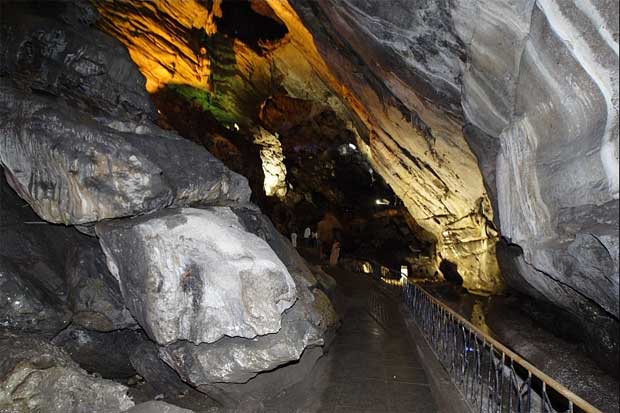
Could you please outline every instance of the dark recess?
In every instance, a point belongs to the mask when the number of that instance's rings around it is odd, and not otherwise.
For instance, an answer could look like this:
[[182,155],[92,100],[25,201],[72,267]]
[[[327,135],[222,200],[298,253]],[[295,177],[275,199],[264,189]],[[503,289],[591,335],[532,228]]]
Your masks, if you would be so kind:
[[238,39],[245,43],[258,53],[263,53],[258,41],[277,41],[284,37],[288,32],[287,27],[268,17],[258,14],[253,10],[249,1],[227,0],[221,5],[223,17],[216,19],[219,32]]

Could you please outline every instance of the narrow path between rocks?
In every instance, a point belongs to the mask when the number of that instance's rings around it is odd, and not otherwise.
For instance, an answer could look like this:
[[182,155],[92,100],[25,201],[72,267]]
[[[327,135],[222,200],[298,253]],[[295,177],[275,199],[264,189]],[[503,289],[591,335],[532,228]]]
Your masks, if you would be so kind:
[[369,278],[351,273],[340,268],[325,266],[324,270],[334,277],[338,283],[337,309],[342,317],[342,324],[327,354],[317,363],[310,383],[294,389],[265,405],[265,411],[332,412],[406,412],[434,413],[437,408],[424,371],[395,300],[384,293]]

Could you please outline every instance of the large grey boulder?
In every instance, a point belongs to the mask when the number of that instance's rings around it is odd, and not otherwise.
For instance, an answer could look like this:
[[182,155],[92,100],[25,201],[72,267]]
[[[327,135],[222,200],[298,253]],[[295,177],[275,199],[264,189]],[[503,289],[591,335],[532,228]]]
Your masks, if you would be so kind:
[[323,352],[338,324],[338,318],[330,300],[317,286],[317,281],[305,262],[286,238],[277,232],[270,221],[254,207],[232,209],[245,229],[265,240],[286,266],[296,284],[298,300],[283,315],[281,328],[277,333],[260,336],[253,339],[225,337],[214,343],[195,345],[183,340],[161,348],[159,353],[161,358],[180,375],[184,381],[204,392],[224,405],[230,407],[242,405],[247,408],[275,395],[306,376]]
[[0,84],[0,133],[3,137],[0,147],[0,161],[4,166],[8,181],[20,196],[27,201],[39,216],[52,223],[81,224],[107,219],[141,214],[170,206],[191,205],[219,205],[233,203],[244,203],[249,200],[250,190],[245,178],[229,170],[203,148],[172,133],[164,131],[152,125],[117,119],[102,117],[96,119],[69,106],[61,100],[32,94],[16,89],[15,85],[3,80]]
[[160,354],[164,361],[177,371],[184,380],[196,387],[213,383],[244,383],[264,371],[268,371],[291,361],[298,360],[306,347],[311,346],[319,346],[323,344],[321,332],[308,318],[309,304],[299,300],[293,308],[286,313],[282,321],[282,328],[277,333],[265,335],[254,339],[247,339],[239,337],[226,337],[215,343],[198,345],[187,342],[178,342],[161,349]]
[[[246,383],[239,384],[235,383],[217,383],[199,386],[201,390],[208,394],[212,398],[220,402],[223,406],[236,407],[235,411],[254,412],[271,411],[268,401],[277,398],[281,393],[286,393],[289,388],[301,382],[312,379],[311,372],[316,363],[323,355],[323,349],[319,347],[313,347],[305,350],[299,360],[290,363],[272,371],[263,372]],[[280,408],[278,411],[287,411]]]
[[126,305],[150,337],[158,343],[164,345],[180,340],[186,340],[195,344],[215,342],[224,336],[251,338],[280,331],[282,313],[294,303],[297,295],[295,285],[287,269],[263,240],[245,230],[234,213],[227,207],[205,209],[170,209],[147,216],[98,224],[96,228],[112,274],[118,278]]
[[1,335],[0,340],[0,396],[0,411],[8,413],[43,412],[58,413],[120,412],[131,408],[134,404],[127,394],[127,388],[114,382],[89,375],[83,370],[62,350],[39,339],[10,335]]
[[73,314],[72,323],[88,329],[104,332],[127,328],[138,328],[137,323],[124,304],[117,279],[108,270],[105,257],[97,241],[84,237],[82,243],[69,249],[66,264],[66,280],[68,292],[68,304]]
[[[301,380],[310,370],[318,358],[322,355],[329,331],[335,329],[338,320],[329,299],[319,290],[315,290],[314,294],[305,289],[293,307],[286,312],[282,320],[282,327],[278,333],[266,335],[252,339],[226,337],[212,344],[193,345],[192,343],[180,341],[160,349],[160,357],[178,373],[183,380],[228,407],[238,406],[249,400],[257,401],[272,397],[294,383],[294,379],[288,382],[281,377],[290,377],[287,372],[278,372],[282,369],[293,370],[300,374],[295,378]],[[300,361],[303,354],[308,354],[307,358]],[[299,368],[287,369],[290,364]]]
[[258,236],[267,242],[271,248],[286,267],[295,280],[298,287],[310,288],[315,286],[318,282],[315,276],[308,266],[306,262],[292,245],[289,239],[280,233],[266,216],[262,214],[259,208],[251,203],[246,205],[234,207],[232,209],[246,230]]

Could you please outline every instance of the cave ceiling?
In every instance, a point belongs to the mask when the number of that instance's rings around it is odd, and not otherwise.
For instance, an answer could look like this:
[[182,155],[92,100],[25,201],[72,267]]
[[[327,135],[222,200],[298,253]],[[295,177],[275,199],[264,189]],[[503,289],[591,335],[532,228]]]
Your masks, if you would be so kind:
[[[435,55],[420,55],[420,50],[381,51],[375,47],[364,47],[348,20],[362,18],[340,8],[338,3],[291,2],[275,1],[232,2],[164,1],[145,2],[130,0],[98,3],[101,27],[125,44],[144,76],[160,111],[160,122],[203,144],[235,170],[251,178],[255,201],[268,210],[281,202],[293,209],[313,205],[318,219],[323,211],[335,208],[342,214],[373,216],[377,200],[389,199],[389,207],[399,209],[436,243],[435,258],[438,264],[443,258],[457,263],[469,289],[491,292],[502,288],[494,248],[498,235],[493,222],[493,212],[476,159],[465,140],[458,96],[459,80],[454,58],[461,50],[456,38],[423,40],[437,45]],[[398,51],[417,61],[420,71],[394,72],[394,55]],[[271,181],[268,198],[261,193],[260,181]],[[436,61],[446,61],[442,73],[432,73]],[[429,87],[438,77],[446,87]],[[281,145],[272,151],[268,135]],[[403,87],[405,82],[412,82],[420,88]]]

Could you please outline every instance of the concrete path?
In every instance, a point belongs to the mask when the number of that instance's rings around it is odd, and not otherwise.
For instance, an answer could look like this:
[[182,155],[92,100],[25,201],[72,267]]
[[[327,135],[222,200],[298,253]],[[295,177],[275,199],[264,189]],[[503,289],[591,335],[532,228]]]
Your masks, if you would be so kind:
[[301,392],[297,391],[289,395],[288,400],[280,400],[266,407],[266,411],[331,412],[390,412],[435,413],[437,408],[424,371],[398,308],[398,302],[392,297],[387,296],[375,283],[366,276],[353,274],[339,268],[324,268],[337,280],[339,292],[337,305],[343,316],[342,325],[326,356],[321,359],[315,369],[312,384]]

